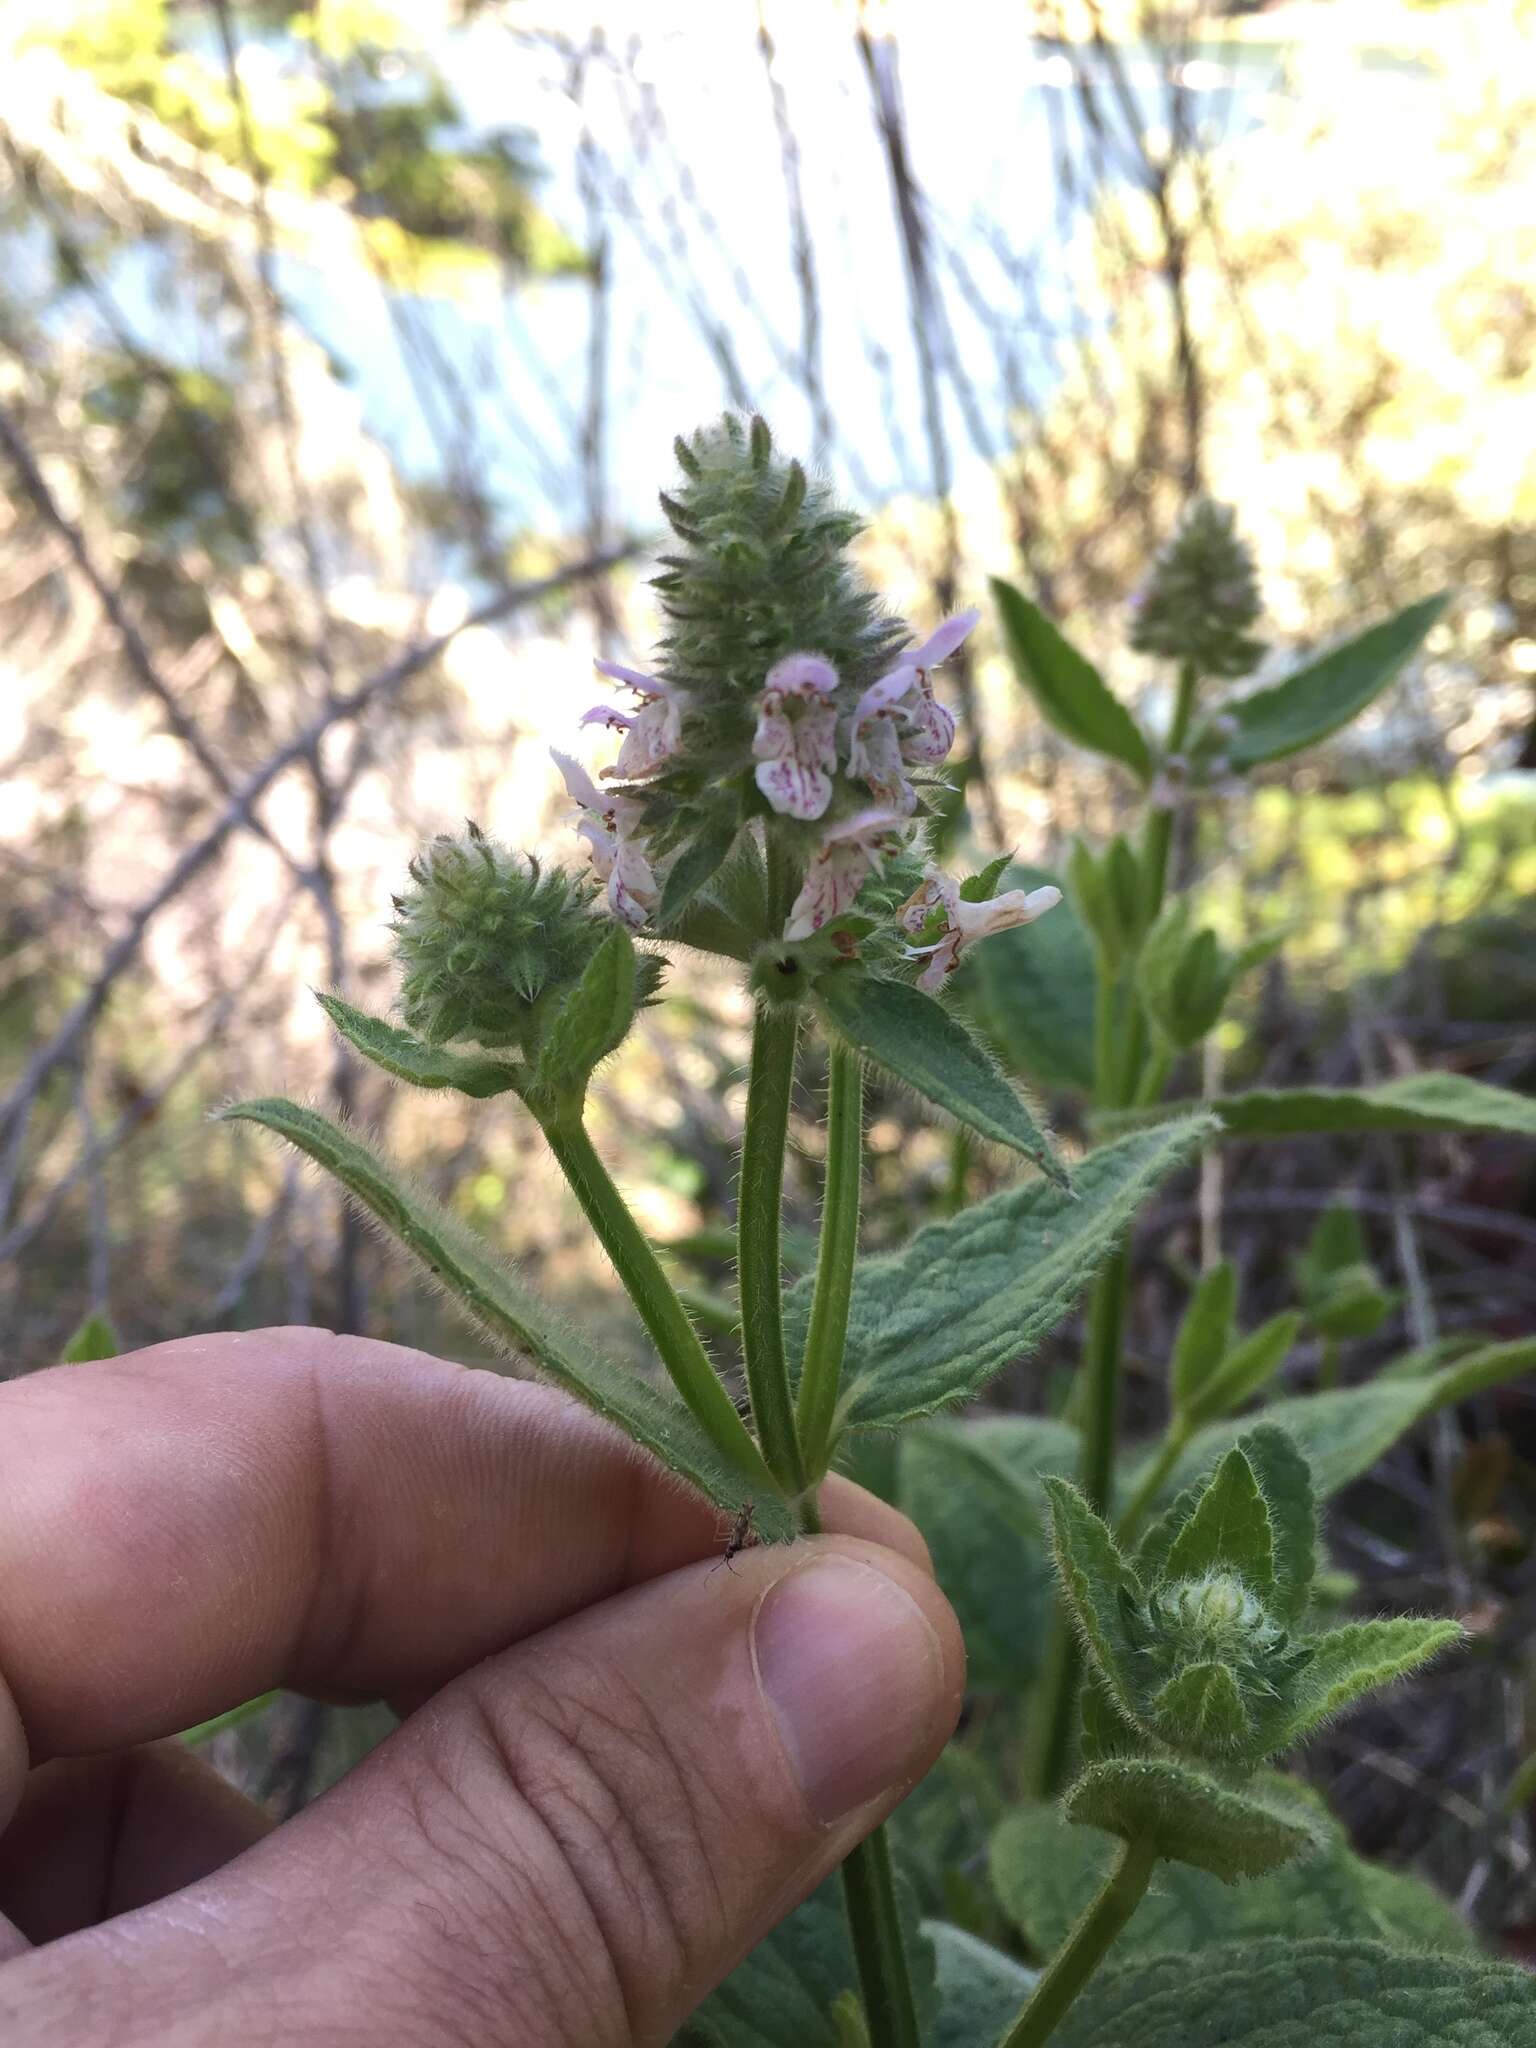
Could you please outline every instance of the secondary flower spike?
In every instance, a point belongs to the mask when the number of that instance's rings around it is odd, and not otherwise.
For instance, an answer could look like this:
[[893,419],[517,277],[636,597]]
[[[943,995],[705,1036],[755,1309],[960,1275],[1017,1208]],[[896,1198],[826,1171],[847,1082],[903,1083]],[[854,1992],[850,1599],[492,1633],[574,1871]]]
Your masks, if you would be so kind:
[[915,936],[923,932],[936,911],[942,911],[945,921],[944,933],[936,942],[907,949],[908,958],[926,958],[927,964],[918,978],[918,987],[935,994],[958,965],[965,947],[980,939],[1033,922],[1061,902],[1061,890],[1049,884],[1029,891],[1018,889],[975,902],[963,897],[959,883],[930,867],[921,886],[902,908],[898,918],[904,930]]
[[831,801],[836,760],[836,707],[832,700],[840,679],[832,665],[821,656],[799,653],[787,656],[770,668],[758,704],[752,752],[757,762],[754,779],[775,812],[808,821],[822,817]]
[[637,800],[600,790],[582,766],[571,757],[552,749],[551,755],[562,775],[569,796],[586,813],[576,831],[588,844],[595,874],[606,886],[607,901],[614,914],[631,929],[640,930],[659,897],[658,885],[647,855],[643,830],[644,808]]

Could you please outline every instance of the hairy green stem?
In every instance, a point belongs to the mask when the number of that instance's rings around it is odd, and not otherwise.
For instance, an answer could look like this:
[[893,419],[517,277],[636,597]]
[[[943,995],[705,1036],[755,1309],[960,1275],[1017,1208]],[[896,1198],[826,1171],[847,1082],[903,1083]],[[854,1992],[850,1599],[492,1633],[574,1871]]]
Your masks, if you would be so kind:
[[744,1364],[754,1422],[764,1455],[781,1488],[792,1496],[802,1493],[808,1481],[798,1435],[784,1343],[782,1309],[783,1277],[780,1239],[782,1186],[799,1019],[797,1004],[760,1000],[756,1008],[738,1193],[738,1279]]
[[1075,1710],[1081,1669],[1081,1647],[1059,1600],[1052,1618],[1023,1762],[1023,1784],[1028,1797],[1041,1801],[1052,1798],[1065,1784],[1072,1763]]
[[1039,2048],[1052,2034],[1138,1906],[1147,1889],[1158,1856],[1148,1842],[1125,1843],[1100,1892],[1038,1982],[1018,2021],[999,2044],[999,2048]]
[[901,1927],[888,1840],[882,1826],[851,1851],[841,1867],[842,1886],[871,2048],[922,2048],[915,2000]]
[[945,1201],[945,1213],[950,1216],[958,1215],[966,1205],[970,1173],[974,1149],[970,1133],[965,1126],[957,1126],[951,1138],[949,1175]]
[[801,1451],[809,1473],[825,1470],[841,1383],[858,1236],[863,1153],[863,1078],[861,1057],[854,1048],[835,1041],[830,1050],[825,1185],[814,1289],[799,1388],[797,1418]]
[[670,1280],[595,1150],[578,1113],[543,1121],[544,1132],[558,1163],[626,1289],[683,1401],[720,1451],[744,1477],[770,1495],[784,1491],[734,1406]]

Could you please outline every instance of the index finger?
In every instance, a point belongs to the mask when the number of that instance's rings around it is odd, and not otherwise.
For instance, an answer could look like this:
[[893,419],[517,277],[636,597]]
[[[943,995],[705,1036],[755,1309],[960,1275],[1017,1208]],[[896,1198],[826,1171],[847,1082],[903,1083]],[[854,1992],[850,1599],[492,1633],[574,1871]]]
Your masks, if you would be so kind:
[[[62,1367],[0,1386],[0,1663],[35,1759],[142,1742],[193,1724],[273,1686],[364,1696],[431,1689],[485,1655],[584,1606],[720,1548],[716,1514],[614,1430],[556,1390],[376,1342],[306,1329],[190,1338],[99,1364]],[[899,1513],[843,1482],[830,1482],[824,1501],[831,1526],[925,1559],[920,1536]]]

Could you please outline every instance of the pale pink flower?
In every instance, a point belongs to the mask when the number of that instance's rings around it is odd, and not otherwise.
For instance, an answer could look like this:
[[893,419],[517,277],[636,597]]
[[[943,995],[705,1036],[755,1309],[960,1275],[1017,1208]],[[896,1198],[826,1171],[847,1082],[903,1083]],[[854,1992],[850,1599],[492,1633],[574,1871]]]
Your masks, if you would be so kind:
[[869,875],[880,873],[884,857],[898,848],[905,825],[905,817],[889,808],[868,808],[830,826],[809,866],[803,886],[790,911],[783,936],[789,941],[806,940],[852,907]]
[[928,961],[916,984],[929,993],[936,993],[959,963],[964,948],[979,939],[1035,921],[1061,901],[1061,891],[1050,884],[1029,891],[1016,889],[982,901],[969,901],[961,896],[959,884],[933,867],[926,870],[924,882],[897,914],[902,928],[913,936],[923,929],[934,909],[943,908],[948,928],[934,945],[906,949],[907,957]]
[[909,815],[916,805],[916,793],[906,775],[907,765],[936,765],[946,759],[955,738],[954,717],[934,696],[929,672],[957,649],[979,620],[979,611],[971,610],[944,621],[919,647],[902,655],[898,666],[865,689],[856,706],[849,748],[849,775],[865,781],[880,801]]
[[639,712],[630,714],[608,705],[595,706],[584,715],[581,724],[601,723],[626,735],[614,766],[603,771],[605,776],[623,780],[638,780],[657,773],[677,750],[680,740],[684,692],[662,680],[613,663],[599,661],[594,664],[599,673],[632,689],[640,700]]
[[836,709],[831,697],[839,681],[834,667],[819,656],[801,653],[784,658],[769,670],[759,701],[753,748],[756,784],[776,813],[809,821],[822,816],[831,800],[836,759]]
[[562,775],[568,794],[585,814],[576,831],[587,843],[595,874],[606,885],[606,897],[612,913],[633,930],[641,930],[658,899],[659,887],[647,855],[643,830],[644,807],[636,800],[601,790],[578,762],[554,749],[550,752]]

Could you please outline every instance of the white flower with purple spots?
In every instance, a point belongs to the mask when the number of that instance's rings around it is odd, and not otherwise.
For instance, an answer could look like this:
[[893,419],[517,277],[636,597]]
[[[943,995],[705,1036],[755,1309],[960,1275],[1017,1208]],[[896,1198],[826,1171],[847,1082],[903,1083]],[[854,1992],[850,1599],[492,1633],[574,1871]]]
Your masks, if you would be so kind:
[[867,687],[855,710],[849,746],[849,774],[865,782],[882,803],[907,815],[916,808],[917,797],[905,771],[911,765],[936,766],[947,757],[955,737],[955,722],[949,711],[934,698],[930,672],[958,648],[979,620],[979,611],[970,610],[944,621],[924,643],[903,655],[898,666]]
[[791,909],[783,936],[790,941],[806,940],[852,907],[868,877],[880,873],[885,856],[899,849],[907,819],[888,807],[865,809],[830,826],[808,868],[802,888]]
[[599,661],[594,664],[599,673],[634,690],[641,703],[634,715],[607,705],[595,706],[584,715],[581,724],[600,723],[625,735],[617,760],[603,775],[622,780],[641,780],[658,772],[677,751],[680,739],[684,692],[662,680],[613,663]]
[[936,993],[958,965],[965,947],[982,938],[1035,921],[1061,901],[1061,890],[1049,885],[1030,890],[1016,889],[982,901],[965,900],[955,880],[930,867],[923,883],[897,914],[902,928],[912,936],[922,932],[935,910],[943,910],[947,929],[935,944],[906,948],[907,958],[927,960],[916,984],[928,993]]
[[614,915],[633,930],[642,929],[658,899],[659,887],[648,858],[642,828],[645,809],[637,800],[600,790],[582,766],[571,757],[551,749],[551,755],[563,777],[568,794],[585,814],[576,831],[587,842],[595,874],[605,884],[607,901]]
[[821,656],[799,653],[784,658],[769,669],[760,698],[753,747],[756,784],[776,813],[807,821],[821,818],[831,800],[836,762],[836,709],[832,698],[838,682],[836,670]]

